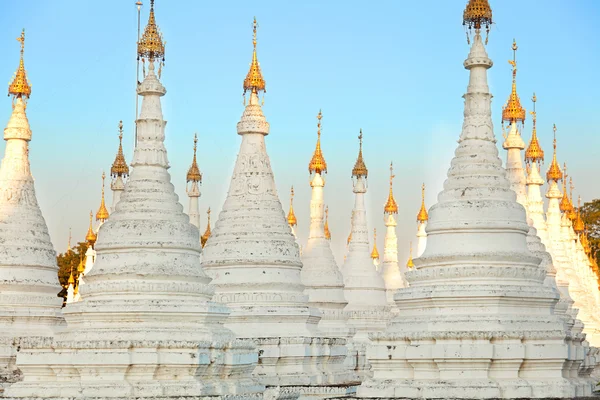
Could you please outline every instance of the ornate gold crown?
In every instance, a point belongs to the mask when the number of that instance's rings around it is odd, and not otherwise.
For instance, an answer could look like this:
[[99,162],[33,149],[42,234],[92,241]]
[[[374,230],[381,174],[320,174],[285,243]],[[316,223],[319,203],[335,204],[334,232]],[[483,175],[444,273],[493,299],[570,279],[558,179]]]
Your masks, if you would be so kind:
[[517,42],[513,40],[512,48],[514,53],[513,60],[509,60],[509,62],[513,68],[512,74],[513,76],[511,93],[503,109],[502,114],[502,120],[510,123],[519,121],[524,122],[526,117],[526,113],[525,109],[521,105],[520,100],[517,93],[516,86],[516,75],[517,71],[516,64],[516,51],[518,48],[516,43]]
[[315,150],[309,164],[309,173],[320,173],[327,172],[327,166],[326,162],[322,153],[320,142],[321,132],[321,124],[322,114],[320,110],[317,117],[318,121],[317,128],[318,126],[318,137]]
[[492,23],[492,11],[487,0],[469,0],[463,14],[463,24],[470,29],[472,28],[481,29],[484,25],[488,30]]
[[553,146],[554,150],[552,162],[546,174],[547,180],[549,183],[552,179],[556,182],[560,181],[563,177],[563,175],[559,165],[557,161],[556,152],[556,125],[553,126],[554,133],[554,137]]
[[112,176],[116,178],[117,176],[127,177],[129,173],[129,168],[124,157],[122,145],[123,131],[123,124],[121,120],[119,123],[119,146],[117,154],[110,171]]
[[142,37],[138,43],[137,47],[138,57],[147,58],[151,61],[158,59],[162,59],[164,62],[165,50],[165,45],[161,34],[155,20],[154,7],[154,0],[151,0],[150,14],[148,22]]
[[256,18],[254,18],[253,25],[253,55],[252,60],[249,71],[244,81],[243,86],[244,92],[249,91],[258,93],[258,92],[262,91],[266,92],[266,83],[263,77],[261,72],[259,63],[257,59],[256,45],[257,43],[256,39],[257,25]]
[[20,38],[19,36],[17,39],[21,44],[20,62],[19,66],[13,77],[12,81],[9,85],[8,90],[9,95],[12,95],[16,97],[22,97],[29,98],[31,94],[31,86],[28,80],[26,75],[26,71],[24,65],[24,54],[25,32],[23,28]]
[[202,175],[197,164],[197,159],[196,155],[197,147],[197,135],[196,133],[194,137],[193,160],[192,164],[190,167],[187,173],[186,179],[188,183],[189,182],[193,181],[194,182],[201,182],[202,178]]
[[398,206],[395,200],[393,193],[393,179],[395,176],[393,173],[393,165],[391,161],[390,166],[390,177],[389,186],[390,184],[388,199],[384,207],[384,213],[391,214],[397,214],[398,212]]
[[358,137],[359,141],[359,153],[356,161],[354,166],[352,170],[352,176],[357,178],[361,176],[366,178],[368,174],[368,171],[363,159],[362,150],[362,139],[363,137],[362,132],[362,128]]
[[533,104],[533,111],[530,112],[532,116],[533,122],[532,138],[525,152],[525,161],[529,163],[538,162],[542,162],[544,159],[544,152],[539,143],[537,136],[536,121],[537,115],[535,109],[535,104],[537,100],[535,93],[534,93],[532,98]]

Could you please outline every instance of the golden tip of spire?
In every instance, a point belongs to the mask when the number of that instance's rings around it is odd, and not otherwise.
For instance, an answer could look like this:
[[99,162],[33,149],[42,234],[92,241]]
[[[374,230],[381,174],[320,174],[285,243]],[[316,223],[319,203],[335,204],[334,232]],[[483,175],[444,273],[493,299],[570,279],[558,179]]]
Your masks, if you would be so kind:
[[557,151],[556,130],[556,126],[554,123],[553,128],[554,134],[553,147],[554,149],[552,162],[546,174],[547,180],[549,182],[552,180],[558,183],[563,178],[563,174],[558,163],[557,158],[556,149]]
[[309,163],[309,173],[322,173],[327,172],[327,164],[324,158],[322,151],[320,142],[321,132],[321,125],[322,113],[320,109],[317,118],[317,136],[318,134],[315,150]]
[[412,256],[412,242],[411,240],[409,247],[409,257],[406,266],[409,270],[410,269],[414,268],[414,264]]
[[398,206],[393,194],[393,179],[396,177],[393,173],[393,164],[394,163],[390,162],[390,171],[389,188],[389,192],[387,201],[384,207],[384,214],[398,214]]
[[113,178],[120,176],[124,177],[124,178],[128,176],[129,172],[129,168],[125,159],[123,152],[122,144],[123,132],[123,123],[121,119],[118,126],[119,132],[119,146],[117,154],[113,163],[111,167],[110,173]]
[[210,217],[211,211],[210,206],[207,210],[207,225],[206,229],[204,233],[201,237],[201,247],[204,248],[206,244],[207,241],[211,235]]
[[293,208],[293,204],[294,192],[293,186],[291,186],[290,195],[290,205],[289,212],[287,216],[287,220],[289,225],[292,227],[297,225],[297,219],[294,212]]
[[106,176],[104,170],[102,173],[102,184],[101,199],[101,203],[99,208],[96,214],[96,219],[97,221],[101,221],[103,222],[109,218],[109,213],[106,207],[105,202],[104,190],[105,186],[105,178]]
[[428,213],[425,204],[425,185],[423,182],[421,190],[422,197],[421,206],[419,211],[417,215],[417,222],[420,223],[424,223],[428,221]]
[[361,129],[358,137],[359,141],[359,153],[356,161],[354,166],[352,170],[352,176],[357,178],[363,176],[361,177],[367,178],[368,172],[367,168],[364,162],[362,152],[362,142],[363,136],[362,129]]
[[257,41],[257,29],[258,25],[255,16],[253,23],[253,55],[252,60],[249,71],[243,83],[244,94],[248,91],[257,93],[261,91],[266,92],[266,83],[263,77],[257,57],[256,47]]
[[165,59],[165,42],[163,42],[163,38],[161,32],[156,24],[154,10],[154,0],[151,0],[150,12],[148,22],[144,32],[137,45],[138,58],[147,59],[151,62],[160,59],[163,63]]
[[493,23],[492,18],[492,11],[487,0],[469,0],[469,1],[463,13],[463,24],[466,28],[479,30],[485,26],[488,33],[490,27]]
[[525,152],[525,161],[528,165],[535,162],[541,163],[544,159],[544,152],[541,146],[537,137],[536,118],[537,117],[535,103],[536,105],[537,99],[536,95],[534,91],[532,99],[533,105],[533,111],[530,112],[533,121],[532,136],[529,144]]
[[197,141],[198,143],[197,133],[194,134],[193,158],[192,164],[188,170],[186,177],[186,183],[193,182],[200,182],[201,184],[202,179],[202,175],[199,169],[197,162]]
[[513,60],[508,61],[512,66],[512,77],[513,75],[511,92],[507,101],[502,110],[502,121],[506,121],[510,123],[521,121],[523,123],[526,118],[526,110],[521,106],[519,95],[518,97],[516,86],[516,75],[517,69],[516,56],[516,52],[518,48],[515,40],[513,38],[513,43],[512,47],[513,53]]
[[377,245],[376,240],[377,242],[377,237],[376,228],[374,228],[374,241],[373,248],[371,254],[371,258],[374,260],[379,259],[380,256],[378,252]]
[[31,86],[26,74],[26,71],[24,65],[24,53],[25,35],[25,31],[23,28],[21,35],[16,40],[20,42],[20,60],[19,65],[8,88],[8,94],[12,95],[16,98],[19,97],[27,99],[31,96]]

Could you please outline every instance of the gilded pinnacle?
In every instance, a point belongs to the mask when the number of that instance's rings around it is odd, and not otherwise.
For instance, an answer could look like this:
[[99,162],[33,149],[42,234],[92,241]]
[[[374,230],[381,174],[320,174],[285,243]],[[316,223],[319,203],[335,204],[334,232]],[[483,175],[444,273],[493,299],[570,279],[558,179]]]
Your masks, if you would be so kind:
[[557,145],[556,144],[556,125],[553,126],[554,133],[554,137],[553,146],[554,150],[552,162],[546,174],[547,180],[549,182],[552,180],[558,183],[563,177],[560,167],[557,161],[556,152]]
[[513,66],[512,75],[513,76],[512,83],[512,88],[511,93],[503,109],[502,114],[502,121],[506,121],[510,123],[517,122],[519,121],[523,123],[526,117],[526,113],[525,109],[521,105],[520,100],[517,93],[516,84],[517,63],[516,62],[516,51],[518,48],[515,41],[513,39],[513,60],[509,60],[509,63]]
[[25,33],[23,28],[21,35],[16,39],[21,43],[20,60],[19,66],[14,75],[12,81],[9,85],[8,90],[8,94],[14,96],[15,98],[20,97],[29,98],[31,94],[31,86],[27,78],[26,71],[24,65],[24,55]]
[[165,45],[162,36],[158,27],[156,24],[154,10],[154,0],[151,0],[151,4],[149,18],[147,25],[141,38],[137,46],[138,58],[146,58],[151,62],[159,59],[164,62],[165,50]]
[[186,176],[186,180],[188,183],[192,181],[193,182],[200,182],[201,184],[202,179],[202,175],[199,169],[197,162],[197,155],[196,157],[197,149],[197,145],[198,139],[196,133],[194,137],[193,157],[193,161],[188,171]]
[[388,199],[384,207],[384,213],[391,214],[397,214],[398,212],[398,206],[395,200],[393,193],[393,178],[394,180],[395,176],[393,173],[393,165],[391,161],[390,166],[390,173],[389,188],[389,192]]
[[533,122],[532,138],[525,152],[525,159],[526,163],[532,163],[536,162],[541,163],[544,159],[544,152],[539,143],[537,136],[536,122],[537,116],[535,106],[537,98],[534,92],[532,99],[533,105],[533,111],[529,112],[532,116]]
[[578,234],[582,234],[583,233],[585,229],[585,225],[581,215],[581,196],[579,196],[578,201],[578,206],[577,210],[576,217],[573,223],[573,227],[574,231]]
[[320,110],[317,116],[318,123],[317,124],[318,129],[317,134],[318,136],[315,150],[309,164],[309,173],[320,173],[327,172],[327,166],[326,162],[322,153],[320,141],[321,133],[321,124],[322,114]]
[[210,206],[207,211],[207,225],[206,229],[204,233],[201,237],[201,247],[204,248],[206,244],[207,241],[211,235],[211,226],[210,217],[211,211]]
[[353,169],[352,172],[352,176],[357,178],[361,176],[365,178],[367,178],[368,171],[363,159],[362,150],[362,137],[363,139],[362,129],[360,129],[360,133],[358,137],[359,141],[359,153]]
[[256,18],[254,18],[253,25],[253,53],[252,60],[249,71],[245,79],[243,84],[244,94],[248,91],[257,93],[261,91],[266,92],[266,83],[263,77],[257,57],[256,45],[257,43],[256,37],[257,29],[257,23]]
[[567,216],[570,216],[573,211],[573,206],[568,196],[566,184],[568,175],[567,172],[567,165],[568,164],[564,163],[563,170],[563,177],[564,175],[563,184],[563,195],[560,202],[559,206],[560,210],[564,213],[567,213]]
[[414,268],[414,264],[412,256],[412,242],[410,242],[409,257],[406,266],[408,269],[412,269]]
[[123,124],[121,120],[119,123],[119,146],[117,154],[110,171],[113,178],[116,178],[120,176],[124,178],[128,176],[129,172],[129,168],[124,157],[122,145],[123,131]]
[[96,220],[102,222],[106,221],[109,217],[109,213],[106,207],[105,203],[104,186],[105,178],[105,174],[103,171],[102,176],[102,186],[101,199],[101,203],[99,208],[96,214]]
[[428,221],[428,215],[427,210],[425,204],[425,185],[423,182],[422,187],[422,198],[421,207],[418,213],[417,218],[417,222],[422,223],[424,223]]
[[371,254],[371,258],[374,260],[378,260],[380,256],[379,255],[376,242],[377,241],[377,237],[376,228],[374,228],[374,241],[373,248]]
[[90,211],[89,218],[89,227],[85,238],[89,245],[92,246],[94,245],[97,238],[97,235],[94,233],[93,228],[92,221],[93,217],[93,213],[94,212]]
[[287,220],[290,227],[293,227],[297,225],[297,221],[296,217],[294,213],[293,206],[294,190],[292,185],[290,195],[290,207],[289,212],[287,216]]

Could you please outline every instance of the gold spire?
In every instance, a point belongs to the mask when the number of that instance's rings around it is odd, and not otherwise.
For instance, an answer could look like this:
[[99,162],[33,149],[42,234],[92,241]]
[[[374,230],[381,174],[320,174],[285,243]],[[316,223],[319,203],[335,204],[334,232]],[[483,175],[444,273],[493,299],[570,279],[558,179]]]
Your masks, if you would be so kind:
[[147,25],[141,38],[137,45],[138,58],[146,59],[147,57],[150,62],[159,59],[164,62],[165,50],[165,45],[161,34],[156,24],[154,10],[154,0],[151,0],[149,19]]
[[567,172],[567,165],[565,162],[563,165],[563,195],[560,202],[559,207],[562,212],[567,213],[568,217],[573,210],[573,206],[569,198],[567,189],[566,184],[568,175]]
[[425,206],[425,185],[423,182],[422,187],[422,198],[421,207],[417,215],[417,222],[422,223],[427,222],[428,220],[428,215],[427,210]]
[[70,275],[68,279],[68,284],[74,284],[75,281],[74,278],[72,271],[72,267],[71,266],[71,271]]
[[78,280],[85,269],[83,261],[83,255],[84,254],[80,253],[80,261],[77,268],[78,276]]
[[328,220],[328,216],[329,210],[327,205],[325,208],[325,219],[324,230],[325,238],[329,240],[331,240],[331,234],[329,229]]
[[309,173],[320,173],[327,172],[327,166],[326,162],[322,153],[320,141],[321,133],[321,124],[322,114],[321,109],[317,116],[318,121],[317,125],[318,129],[317,133],[318,135],[316,147],[310,162],[309,165]]
[[526,113],[525,109],[521,105],[520,100],[517,93],[516,86],[516,76],[517,70],[516,55],[516,51],[518,47],[514,38],[512,47],[513,51],[513,60],[509,60],[509,63],[513,66],[512,74],[513,78],[512,83],[512,88],[511,93],[502,111],[502,121],[506,121],[510,123],[516,122],[520,121],[520,122],[524,123],[526,117]]
[[193,181],[194,182],[201,182],[202,180],[202,175],[198,167],[197,162],[196,152],[197,150],[197,134],[195,134],[194,138],[193,157],[193,161],[187,173],[187,182]]
[[203,249],[208,239],[211,235],[210,218],[211,211],[210,206],[207,211],[207,225],[206,229],[204,233],[201,237],[201,245]]
[[101,199],[101,203],[99,208],[96,214],[96,220],[99,221],[103,222],[109,218],[109,213],[107,209],[105,204],[104,189],[105,174],[103,171],[102,176],[102,186]]
[[[567,211],[567,215],[569,219],[573,222],[575,220],[576,216],[575,208],[573,202],[573,194],[574,186],[572,177],[569,177],[570,189],[570,197],[568,198],[569,204],[569,210]],[[566,191],[566,184],[565,186],[565,193]],[[565,180],[566,182],[566,178],[565,176]]]
[[294,190],[292,185],[290,195],[290,208],[287,217],[288,224],[292,227],[297,225],[297,221],[296,217],[294,213],[293,206]]
[[536,113],[535,106],[537,98],[534,92],[532,99],[533,105],[533,111],[529,112],[532,116],[533,122],[533,127],[531,140],[525,152],[525,162],[528,164],[536,162],[541,163],[544,159],[544,153],[540,145],[537,137],[536,126],[536,119],[537,115]]
[[122,145],[123,131],[123,124],[121,120],[119,123],[119,146],[117,154],[110,171],[112,176],[116,178],[119,176],[123,177],[127,177],[129,173],[129,168],[124,157]]
[[393,193],[393,179],[395,176],[393,173],[393,165],[391,161],[390,163],[390,175],[389,186],[390,184],[389,191],[388,199],[387,201],[384,208],[384,213],[391,214],[397,214],[398,212],[398,206],[395,200]]
[[92,246],[94,245],[97,238],[97,236],[94,232],[92,223],[93,213],[94,212],[90,211],[89,220],[90,220],[89,225],[89,227],[85,238],[89,245]]
[[409,257],[406,266],[409,270],[410,269],[414,268],[414,264],[412,256],[412,241],[410,242]]
[[576,233],[579,234],[583,233],[585,229],[585,225],[583,220],[581,216],[581,196],[579,196],[578,201],[578,206],[576,214],[576,217],[573,223],[573,228]]
[[363,139],[362,129],[360,129],[360,133],[358,137],[359,141],[359,153],[353,169],[352,170],[352,176],[357,178],[361,176],[367,178],[368,171],[363,159],[362,150],[362,137]]
[[12,81],[9,85],[8,90],[8,94],[14,96],[15,99],[19,97],[28,99],[31,94],[31,86],[27,78],[26,71],[24,65],[24,54],[25,32],[23,28],[21,35],[16,39],[21,43],[20,60],[19,66],[14,75]]
[[[489,33],[490,27],[493,23],[492,18],[492,11],[487,0],[469,0],[463,14],[463,25],[470,30],[474,28],[479,31],[484,25],[486,28],[486,45],[487,43],[487,36]],[[468,44],[470,42],[468,34],[467,35]]]
[[243,84],[244,94],[248,91],[254,92],[258,93],[258,92],[262,91],[266,92],[266,83],[263,77],[260,69],[260,65],[257,59],[256,45],[257,43],[256,37],[257,27],[257,23],[256,18],[254,18],[253,25],[253,53],[252,60],[249,71],[245,79]]
[[548,183],[552,180],[558,183],[563,177],[560,167],[557,161],[556,152],[556,126],[555,123],[553,127],[554,135],[553,147],[554,149],[553,155],[553,159],[546,175]]
[[581,234],[580,239],[582,246],[584,250],[585,254],[589,256],[589,255],[591,251],[591,247],[588,239],[587,234],[584,229],[584,232]]
[[376,228],[374,228],[374,243],[373,248],[371,254],[371,258],[374,260],[379,259],[379,254],[377,248],[377,243],[376,245],[377,237]]

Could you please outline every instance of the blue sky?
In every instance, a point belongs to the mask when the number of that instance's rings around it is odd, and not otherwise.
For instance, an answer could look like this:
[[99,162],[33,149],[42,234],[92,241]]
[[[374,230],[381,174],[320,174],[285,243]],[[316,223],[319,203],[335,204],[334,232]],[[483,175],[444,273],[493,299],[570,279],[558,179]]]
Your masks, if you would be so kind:
[[[240,140],[234,128],[242,112],[242,82],[251,59],[251,26],[253,15],[259,20],[258,55],[267,84],[264,112],[272,128],[266,140],[280,196],[287,212],[289,187],[296,186],[295,208],[301,245],[307,241],[310,189],[307,167],[316,141],[316,114],[323,109],[322,145],[329,169],[325,187],[335,254],[339,262],[343,257],[353,199],[350,172],[357,154],[359,127],[364,131],[364,157],[369,170],[368,214],[370,226],[384,232],[382,213],[386,199],[390,160],[396,167],[395,194],[400,207],[398,230],[401,263],[408,257],[408,243],[416,233],[415,217],[419,207],[421,182],[428,184],[427,205],[431,206],[442,186],[462,123],[463,100],[469,74],[461,65],[469,51],[461,22],[465,1],[434,0],[425,9],[419,1],[317,1],[287,2],[265,1],[156,1],[156,19],[167,43],[163,82],[169,93],[163,98],[172,180],[186,210],[185,174],[191,162],[194,131],[199,133],[198,163],[203,173],[201,212],[211,205],[216,217],[224,201]],[[75,240],[82,240],[87,229],[89,210],[99,207],[101,172],[109,169],[118,147],[117,124],[124,120],[126,159],[131,160],[135,96],[135,57],[137,14],[133,0],[78,1],[70,0],[30,0],[25,7],[17,1],[0,4],[0,76],[9,81],[18,64],[18,42],[14,39],[26,28],[26,67],[34,89],[27,111],[34,135],[30,154],[38,198],[57,251],[64,252],[70,226]],[[597,176],[600,162],[594,151],[600,147],[600,84],[597,71],[600,61],[599,20],[600,3],[592,0],[569,2],[562,0],[535,1],[491,0],[495,20],[487,52],[496,64],[489,72],[496,137],[501,138],[500,110],[510,91],[512,39],[518,40],[518,93],[529,111],[533,90],[538,95],[538,131],[543,149],[551,157],[552,123],[558,124],[559,162],[568,161],[577,189],[584,199],[600,198]],[[0,121],[7,121],[11,111],[9,98],[0,103]],[[147,20],[150,0],[144,0],[142,26]],[[528,117],[524,133],[526,142],[530,137],[531,121]],[[378,248],[383,251],[383,235],[379,234]]]

